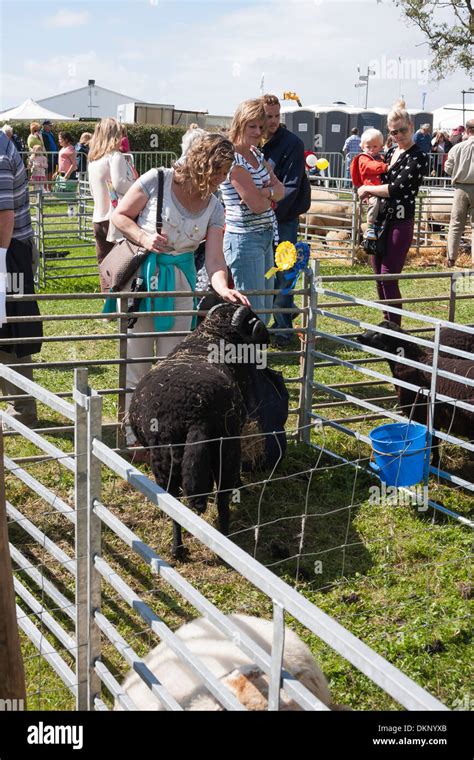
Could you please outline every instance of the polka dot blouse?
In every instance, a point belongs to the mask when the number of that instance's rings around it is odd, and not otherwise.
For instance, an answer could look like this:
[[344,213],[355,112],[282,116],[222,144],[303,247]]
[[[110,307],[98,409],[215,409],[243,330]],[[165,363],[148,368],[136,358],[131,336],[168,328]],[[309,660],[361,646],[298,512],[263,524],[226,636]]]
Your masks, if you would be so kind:
[[[381,200],[379,217],[385,218],[389,207],[394,209],[394,220],[409,220],[414,218],[415,212],[415,202],[417,194],[428,169],[428,158],[415,143],[411,148],[401,154],[397,160],[388,170],[385,176],[385,181],[382,177],[382,184],[388,184],[389,190],[389,197]],[[386,153],[384,160],[389,164],[396,149],[396,145]]]

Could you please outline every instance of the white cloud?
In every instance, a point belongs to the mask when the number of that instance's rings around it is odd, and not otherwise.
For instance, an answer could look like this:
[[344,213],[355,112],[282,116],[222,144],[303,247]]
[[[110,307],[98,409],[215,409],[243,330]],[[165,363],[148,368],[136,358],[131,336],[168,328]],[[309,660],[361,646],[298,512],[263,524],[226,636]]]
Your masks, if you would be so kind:
[[77,11],[62,9],[54,15],[45,20],[44,25],[48,27],[58,28],[62,28],[82,26],[88,23],[90,16],[89,11]]
[[[466,86],[466,80],[460,72],[438,83],[423,84],[419,71],[427,50],[420,32],[405,24],[397,7],[389,0],[348,0],[344,2],[303,0],[275,0],[241,4],[236,0],[221,0],[218,14],[203,13],[202,20],[186,26],[186,13],[179,13],[180,24],[172,23],[163,31],[160,18],[144,26],[139,39],[132,39],[121,21],[120,32],[103,37],[97,48],[89,41],[86,48],[81,32],[70,34],[69,55],[42,55],[40,73],[35,50],[30,53],[31,59],[15,66],[9,76],[7,65],[2,96],[2,108],[9,108],[28,97],[45,98],[86,85],[89,78],[94,78],[98,85],[148,101],[174,103],[177,107],[207,109],[212,113],[232,114],[240,100],[259,95],[261,76],[265,71],[265,91],[281,95],[284,90],[298,91],[304,105],[342,100],[356,105],[364,102],[365,91],[354,88],[359,63],[363,72],[369,62],[377,62],[379,75],[370,81],[369,106],[390,106],[401,94],[405,95],[409,107],[421,107],[422,92],[428,92],[426,107],[431,110],[447,102],[460,101],[459,91]],[[402,70],[415,73],[407,78],[380,73],[393,71],[392,63],[400,58],[407,63]],[[51,41],[55,32],[49,32],[42,43],[43,51],[54,50]],[[379,30],[379,34],[368,34],[367,17],[369,8],[371,28]],[[185,5],[174,1],[157,7]],[[84,15],[70,11],[69,18]]]

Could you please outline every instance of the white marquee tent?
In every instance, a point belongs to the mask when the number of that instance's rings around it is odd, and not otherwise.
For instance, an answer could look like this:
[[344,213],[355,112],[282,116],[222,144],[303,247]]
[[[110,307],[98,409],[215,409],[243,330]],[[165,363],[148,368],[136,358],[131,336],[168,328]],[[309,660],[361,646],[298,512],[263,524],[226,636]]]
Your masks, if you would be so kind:
[[474,103],[466,103],[464,111],[464,119],[463,114],[462,104],[448,104],[441,108],[435,109],[433,112],[433,124],[434,128],[447,129],[452,129],[465,124],[466,120],[474,118]]
[[40,121],[48,119],[56,121],[74,121],[73,118],[59,114],[40,105],[31,99],[27,99],[20,105],[16,107],[0,113],[0,120],[6,121],[9,120],[35,120]]

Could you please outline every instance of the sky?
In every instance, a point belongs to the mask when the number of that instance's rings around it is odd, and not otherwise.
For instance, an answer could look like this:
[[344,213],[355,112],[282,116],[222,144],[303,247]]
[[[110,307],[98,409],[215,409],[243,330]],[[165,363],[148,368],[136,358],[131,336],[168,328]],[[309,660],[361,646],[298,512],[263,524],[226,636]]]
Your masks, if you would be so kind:
[[[428,49],[421,32],[407,23],[393,0],[130,0],[121,3],[114,0],[0,0],[1,43],[0,56],[0,111],[15,106],[29,97],[38,100],[87,85],[88,79],[96,79],[96,84],[123,93],[131,99],[174,104],[177,108],[207,110],[212,114],[231,115],[240,101],[259,95],[263,77],[264,90],[281,96],[284,90],[296,91],[305,105],[344,101],[350,105],[365,105],[365,89],[353,87],[358,80],[357,65],[364,75],[369,64],[376,73],[370,79],[368,107],[389,107],[402,94],[409,108],[420,109],[426,92],[425,109],[430,111],[445,104],[461,102],[461,90],[474,86],[460,71],[437,82],[431,80]],[[465,102],[474,102],[473,94]]]

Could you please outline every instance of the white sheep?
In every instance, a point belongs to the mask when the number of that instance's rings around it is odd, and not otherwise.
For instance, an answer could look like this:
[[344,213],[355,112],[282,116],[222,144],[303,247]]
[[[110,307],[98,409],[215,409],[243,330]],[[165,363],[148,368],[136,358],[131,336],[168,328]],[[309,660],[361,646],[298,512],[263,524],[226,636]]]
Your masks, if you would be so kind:
[[[187,648],[208,668],[217,679],[221,680],[248,710],[267,710],[269,677],[230,640],[225,637],[207,618],[199,618],[180,627],[176,632],[177,637],[186,644]],[[166,644],[162,643],[153,649],[144,659],[145,663],[163,685],[186,711],[205,710],[219,711],[224,709],[210,693],[202,682]],[[326,679],[309,649],[291,629],[285,627],[284,667],[310,691],[331,709],[349,709],[333,704]],[[261,648],[270,654],[273,637],[273,621],[234,613],[228,617],[239,629],[255,641]],[[158,711],[165,709],[135,672],[130,670],[123,683],[123,689],[139,709]],[[282,690],[280,694],[280,710],[300,710],[300,706]],[[114,710],[123,710],[116,700]]]

